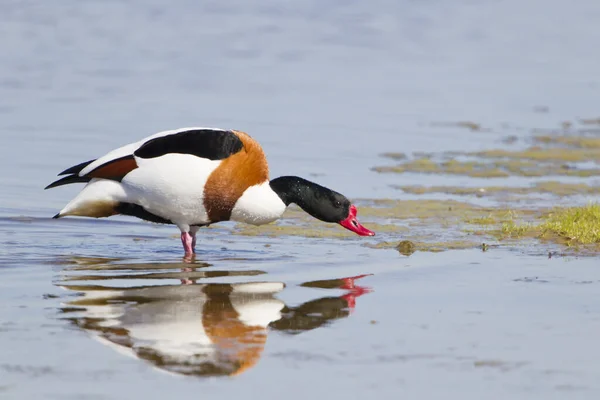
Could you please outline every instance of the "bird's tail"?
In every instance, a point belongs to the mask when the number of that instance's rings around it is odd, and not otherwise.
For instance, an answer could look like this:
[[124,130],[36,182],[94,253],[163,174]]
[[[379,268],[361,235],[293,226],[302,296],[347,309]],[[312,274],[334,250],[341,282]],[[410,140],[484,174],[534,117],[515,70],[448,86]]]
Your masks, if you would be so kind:
[[107,217],[118,214],[117,208],[120,202],[128,200],[125,191],[120,182],[102,179],[92,179],[73,200],[72,200],[57,214],[52,218],[60,218],[66,216],[79,216],[99,218],[103,217]]

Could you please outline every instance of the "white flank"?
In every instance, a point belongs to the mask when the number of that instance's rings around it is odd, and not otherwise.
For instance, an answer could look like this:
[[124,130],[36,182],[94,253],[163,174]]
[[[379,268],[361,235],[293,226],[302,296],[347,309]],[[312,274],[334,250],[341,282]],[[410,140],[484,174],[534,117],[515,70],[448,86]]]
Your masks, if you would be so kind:
[[131,143],[111,151],[93,162],[83,169],[79,174],[79,176],[83,176],[92,171],[101,165],[110,161],[132,154],[142,145],[149,140],[156,138],[170,135],[192,130],[207,130],[224,131],[224,129],[205,127],[187,127],[172,130],[162,131],[133,143]]
[[286,208],[285,204],[281,199],[271,188],[268,180],[260,184],[252,186],[247,189],[237,201],[232,211],[230,219],[234,221],[247,223],[254,225],[260,225],[272,222],[280,218],[283,214]]
[[206,210],[203,203],[204,195],[204,187],[210,175],[221,164],[219,160],[214,161],[184,154],[168,154],[160,157],[148,159],[135,158],[139,167],[127,174],[121,183],[131,202],[140,205],[150,212],[172,221],[186,232],[189,228],[189,224],[200,224],[209,222]]

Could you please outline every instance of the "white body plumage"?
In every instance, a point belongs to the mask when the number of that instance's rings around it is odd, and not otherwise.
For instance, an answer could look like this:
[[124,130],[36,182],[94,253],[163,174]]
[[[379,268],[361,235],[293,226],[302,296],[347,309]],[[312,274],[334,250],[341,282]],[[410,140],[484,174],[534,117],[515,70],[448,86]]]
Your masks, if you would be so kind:
[[[79,172],[79,176],[85,176],[100,167],[128,156],[133,156],[136,167],[127,173],[120,181],[98,178],[93,178],[74,199],[60,211],[59,216],[77,215],[84,216],[95,213],[100,209],[113,207],[119,203],[129,203],[139,205],[149,212],[174,223],[184,232],[189,231],[191,225],[202,225],[214,222],[210,219],[205,202],[205,188],[208,180],[225,160],[212,160],[189,154],[169,153],[154,158],[145,158],[134,155],[135,151],[152,139],[184,132],[203,130],[212,128],[184,128],[162,132],[112,151],[89,164]],[[247,187],[238,198],[231,211],[230,220],[257,225],[269,223],[281,217],[287,207],[269,185],[269,179]]]

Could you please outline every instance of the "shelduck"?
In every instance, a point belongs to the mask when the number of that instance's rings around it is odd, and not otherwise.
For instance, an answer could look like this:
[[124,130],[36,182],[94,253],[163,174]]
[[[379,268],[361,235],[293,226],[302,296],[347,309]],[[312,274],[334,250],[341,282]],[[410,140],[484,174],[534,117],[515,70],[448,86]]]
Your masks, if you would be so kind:
[[356,220],[357,210],[345,196],[308,180],[294,176],[285,176],[270,180],[267,161],[261,146],[245,132],[212,128],[192,127],[161,132],[111,151],[102,157],[81,163],[62,171],[58,176],[67,175],[46,186],[47,189],[67,184],[84,182],[87,186],[54,217],[76,216],[102,218],[122,214],[157,223],[177,225],[181,232],[181,240],[187,257],[195,252],[196,234],[200,227],[223,221],[231,220],[256,225],[267,224],[280,218],[289,204],[295,203],[311,216],[325,222],[336,223],[361,236],[376,235]]

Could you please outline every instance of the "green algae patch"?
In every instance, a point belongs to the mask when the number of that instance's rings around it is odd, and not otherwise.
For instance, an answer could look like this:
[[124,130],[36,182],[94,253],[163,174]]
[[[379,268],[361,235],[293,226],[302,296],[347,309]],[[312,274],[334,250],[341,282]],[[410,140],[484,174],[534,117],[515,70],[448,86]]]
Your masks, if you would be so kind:
[[531,223],[517,223],[514,221],[508,221],[502,223],[500,232],[502,237],[507,238],[516,238],[529,237],[531,238],[539,236],[539,229]]
[[373,170],[377,172],[384,173],[402,173],[409,172],[432,173],[440,173],[444,171],[437,163],[433,161],[428,158],[419,158],[404,162],[395,166],[388,166],[374,167]]
[[382,152],[381,157],[388,158],[394,160],[404,160],[408,158],[409,157],[405,154],[403,153],[389,152],[387,153],[383,153]]
[[[514,210],[496,207],[482,207],[466,202],[451,200],[436,200],[432,199],[412,200],[400,200],[382,199],[380,200],[371,200],[368,206],[363,205],[359,209],[359,218],[374,219],[380,219],[405,221],[416,226],[426,225],[431,226],[437,224],[441,226],[452,226],[470,219],[485,218],[495,218],[499,220],[504,220],[508,214]],[[520,212],[524,215],[530,213],[526,209]]]
[[[511,176],[537,177],[546,176],[565,176],[586,177],[600,175],[600,168],[581,169],[561,162],[539,162],[532,160],[514,158],[504,159],[495,159],[480,161],[459,161],[455,159],[437,162],[427,157],[415,160],[410,160],[391,166],[377,166],[370,169],[376,172],[381,173],[395,173],[399,174],[406,173],[445,174],[466,176],[480,178],[505,178]],[[488,156],[504,154],[505,150],[490,151]],[[485,152],[481,152],[478,156],[482,157]],[[600,150],[598,156],[600,160]]]
[[600,244],[600,204],[591,204],[586,206],[561,209],[555,211],[549,214],[546,221],[541,225],[544,235],[553,234],[565,240],[567,244]]
[[[403,186],[399,185],[392,185],[393,188],[401,190],[406,193],[414,194],[419,195],[435,193],[440,193],[456,195],[481,195],[485,192],[487,188],[474,188],[455,186],[432,186],[410,185]],[[499,190],[504,188],[498,187]]]
[[[239,235],[248,236],[264,236],[268,237],[289,236],[300,236],[310,238],[323,238],[354,239],[358,235],[344,228],[337,224],[329,224],[316,220],[312,223],[284,224],[271,224],[260,226],[237,225],[234,233]],[[392,224],[385,224],[369,222],[363,224],[369,229],[379,234],[386,233],[390,234],[397,233],[399,234],[408,231],[408,227]]]
[[585,148],[577,149],[561,148],[553,147],[549,148],[537,147],[532,147],[528,149],[519,151],[514,151],[499,149],[489,150],[472,153],[469,155],[485,158],[498,158],[543,161],[577,162],[600,160],[600,149]]
[[290,236],[300,236],[310,238],[329,238],[348,239],[357,235],[339,226],[333,228],[322,223],[321,226],[300,224],[296,225],[286,225],[272,224],[254,227],[254,226],[237,225],[234,233],[243,236],[263,236],[267,237]]
[[496,165],[473,161],[458,161],[453,159],[448,161],[442,162],[441,165],[445,173],[456,175],[465,175],[473,177],[483,177],[498,178],[510,176],[510,173]]
[[483,187],[438,186],[427,186],[413,185],[405,186],[393,185],[392,187],[411,194],[421,194],[441,193],[454,195],[483,197],[484,196],[496,196],[502,194],[527,195],[543,193],[559,196],[567,196],[587,194],[600,194],[600,186],[593,186],[583,183],[568,183],[557,181],[543,181],[534,183],[528,187],[487,186]]
[[410,155],[402,153],[383,153],[383,157],[395,161],[397,165],[375,166],[371,170],[381,173],[408,173],[445,174],[488,178],[502,178],[512,176],[534,177],[549,176],[560,176],[587,177],[600,175],[600,168],[585,166],[581,163],[600,162],[600,129],[581,129],[573,131],[557,131],[561,133],[535,135],[532,139],[534,145],[528,148],[515,150],[507,149],[494,149],[471,152],[450,151],[436,154],[428,153],[414,153]]
[[370,201],[371,205],[359,207],[359,217],[374,218],[397,219],[401,220],[414,219],[437,218],[448,216],[449,213],[461,213],[476,207],[466,202],[462,202],[451,200],[411,200],[378,199]]
[[412,242],[408,240],[403,240],[396,246],[394,247],[402,254],[408,256],[412,254],[416,251],[416,245]]
[[567,183],[555,181],[545,181],[536,183],[531,187],[529,188],[529,193],[547,193],[559,196],[565,196],[587,194],[600,194],[600,187],[596,186],[592,186],[582,183]]
[[449,240],[451,241],[439,242],[431,242],[419,243],[417,250],[424,252],[440,252],[450,250],[457,250],[472,249],[476,248],[481,247],[481,243],[473,241],[465,240]]
[[447,127],[455,127],[464,128],[468,129],[472,131],[481,131],[483,130],[481,124],[470,121],[459,121],[457,122],[437,122],[432,124],[432,126]]
[[489,215],[480,217],[467,218],[465,221],[466,223],[474,225],[492,225],[498,223],[498,221],[496,217],[490,214]]
[[[371,169],[379,173],[394,174],[411,173],[436,176],[422,179],[435,185],[391,185],[395,188],[414,195],[425,195],[435,193],[490,199],[496,202],[492,207],[479,207],[465,202],[444,200],[382,201],[369,203],[369,207],[361,209],[361,216],[385,220],[390,223],[408,227],[411,235],[400,242],[389,237],[377,238],[380,242],[369,242],[368,247],[394,248],[404,255],[417,251],[430,251],[467,247],[479,247],[481,242],[488,240],[511,246],[524,243],[533,250],[538,244],[565,245],[572,251],[591,250],[590,254],[600,252],[600,205],[549,210],[554,198],[587,195],[600,195],[600,186],[597,182],[572,179],[568,182],[560,182],[558,177],[584,178],[600,176],[600,119],[591,118],[574,122],[565,121],[559,128],[544,130],[534,129],[530,138],[509,137],[502,142],[506,147],[471,152],[463,151],[449,151],[437,153],[386,153],[382,155],[393,165],[376,166]],[[504,186],[500,183],[472,187],[443,185],[444,175],[449,175],[479,178],[499,178],[518,177],[533,178],[548,177],[542,181],[531,179],[525,186]],[[482,130],[478,124],[466,125],[471,131]],[[441,126],[461,126],[461,123],[448,123]],[[510,146],[518,142],[522,145],[518,149]],[[525,205],[528,209],[514,210]],[[521,147],[524,142],[530,147]],[[485,244],[484,251],[490,246]],[[553,199],[548,201],[549,194]]]
[[511,174],[492,164],[475,161],[461,162],[462,161],[451,160],[437,163],[429,158],[420,158],[413,160],[409,160],[394,166],[380,166],[371,168],[373,171],[381,173],[406,173],[410,172],[414,173],[445,174],[462,175],[474,177],[507,177]]
[[417,251],[424,252],[439,252],[451,250],[457,250],[481,248],[483,243],[470,240],[454,240],[435,242],[404,240],[400,242],[385,241],[374,244],[365,244],[366,247],[380,249],[396,249],[401,255],[409,256]]
[[555,145],[565,146],[577,148],[587,148],[596,149],[600,148],[600,138],[596,137],[582,136],[567,136],[545,135],[541,135],[534,137],[535,141],[542,144]]

